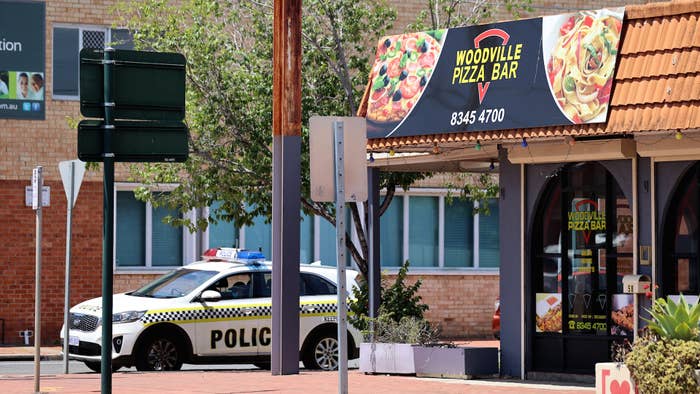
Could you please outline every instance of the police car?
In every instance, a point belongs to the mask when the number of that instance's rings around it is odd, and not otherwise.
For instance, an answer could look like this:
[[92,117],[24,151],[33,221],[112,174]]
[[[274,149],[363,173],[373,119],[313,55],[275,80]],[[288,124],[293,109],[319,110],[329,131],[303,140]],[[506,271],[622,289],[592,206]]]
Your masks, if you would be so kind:
[[[271,290],[272,268],[261,253],[229,248],[218,248],[205,251],[204,260],[186,265],[163,276],[135,291],[113,295],[112,369],[134,366],[140,371],[161,370],[178,370],[183,363],[199,364],[222,363],[251,363],[262,368],[269,368],[271,349]],[[300,343],[300,359],[306,368],[332,370],[338,366],[336,267],[301,264],[300,269]],[[69,358],[82,361],[92,370],[100,371],[101,347],[101,298],[95,298],[71,307],[69,323]],[[360,332],[348,324],[348,354],[351,359],[359,356]],[[347,270],[347,290],[355,285],[357,271]]]

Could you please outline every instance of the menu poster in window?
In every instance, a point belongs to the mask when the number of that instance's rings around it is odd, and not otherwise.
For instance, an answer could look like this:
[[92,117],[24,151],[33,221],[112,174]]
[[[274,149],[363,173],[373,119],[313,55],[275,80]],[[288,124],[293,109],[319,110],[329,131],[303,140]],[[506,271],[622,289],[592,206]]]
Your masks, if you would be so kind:
[[45,89],[46,83],[45,70],[45,3],[30,1],[10,1],[0,0],[0,118],[43,120],[45,116]]
[[618,335],[631,336],[633,333],[634,317],[633,294],[613,294],[613,302],[611,316],[612,324],[611,331],[611,335]]
[[599,335],[607,335],[607,322],[606,309],[608,300],[606,293],[593,291],[594,292],[574,293],[569,293],[569,317],[567,324],[569,332],[580,333],[589,333]]
[[553,332],[562,333],[562,320],[561,297],[561,293],[536,293],[536,332]]

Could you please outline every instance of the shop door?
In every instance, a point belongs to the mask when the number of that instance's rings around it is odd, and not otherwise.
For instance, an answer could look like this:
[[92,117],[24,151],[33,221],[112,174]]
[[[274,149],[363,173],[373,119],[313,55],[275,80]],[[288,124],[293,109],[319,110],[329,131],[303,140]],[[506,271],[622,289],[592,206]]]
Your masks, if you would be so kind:
[[609,361],[611,344],[632,335],[632,295],[622,294],[622,276],[632,273],[632,226],[630,206],[611,174],[597,163],[586,163],[564,168],[553,177],[542,200],[533,233],[532,289],[529,308],[530,324],[530,350],[529,365],[531,370],[556,372],[593,374],[595,362]]
[[669,205],[663,239],[663,253],[664,257],[661,262],[661,296],[669,296],[677,301],[680,294],[683,294],[686,301],[692,304],[697,303],[700,292],[700,266],[698,255],[700,248],[700,230],[698,225],[700,206],[699,180],[700,176],[700,164],[696,164],[689,170],[680,183]]

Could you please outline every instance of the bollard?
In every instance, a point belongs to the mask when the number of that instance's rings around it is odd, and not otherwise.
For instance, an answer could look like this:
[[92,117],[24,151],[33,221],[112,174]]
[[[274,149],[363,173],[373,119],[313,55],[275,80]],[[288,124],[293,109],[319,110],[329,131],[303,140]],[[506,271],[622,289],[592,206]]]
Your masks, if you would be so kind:
[[19,331],[19,335],[24,341],[24,345],[28,345],[30,344],[29,340],[33,335],[33,331],[26,329],[27,330]]

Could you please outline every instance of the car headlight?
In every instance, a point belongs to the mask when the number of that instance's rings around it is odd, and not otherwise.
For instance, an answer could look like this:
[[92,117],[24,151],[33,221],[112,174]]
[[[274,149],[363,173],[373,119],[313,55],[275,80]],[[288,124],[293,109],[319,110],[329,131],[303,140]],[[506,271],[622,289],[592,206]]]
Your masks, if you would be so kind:
[[118,313],[114,313],[112,321],[114,324],[127,323],[133,322],[138,320],[144,315],[146,311],[127,311]]

